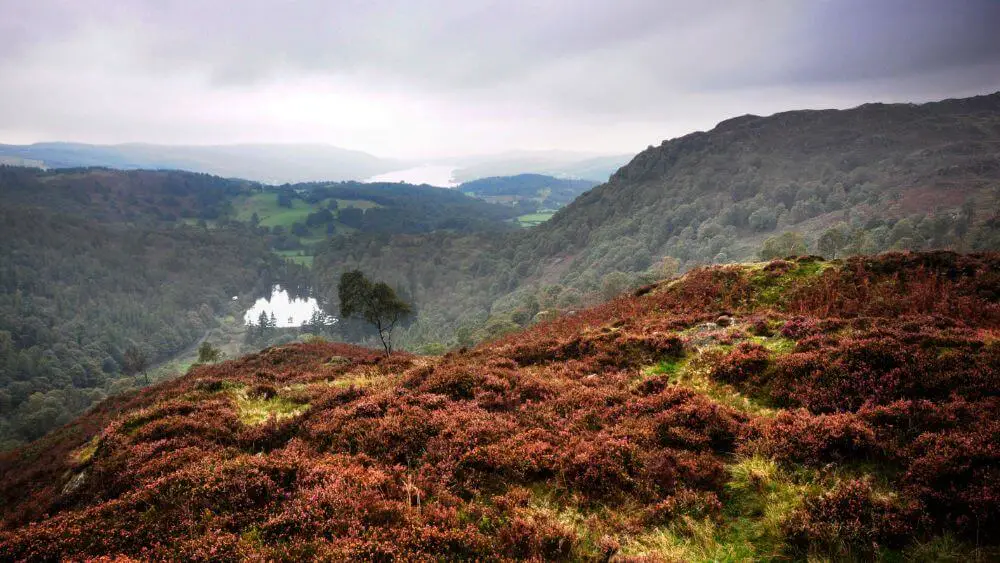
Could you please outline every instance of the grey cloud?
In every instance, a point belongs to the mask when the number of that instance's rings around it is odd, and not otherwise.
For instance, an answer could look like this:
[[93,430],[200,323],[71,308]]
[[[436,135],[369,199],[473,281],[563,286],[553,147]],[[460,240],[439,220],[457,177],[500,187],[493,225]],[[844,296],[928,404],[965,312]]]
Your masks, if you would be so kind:
[[[634,148],[737,113],[774,111],[806,104],[851,105],[876,97],[916,100],[1000,88],[1000,2],[989,0],[728,0],[505,0],[240,0],[0,0],[0,138],[13,127],[53,135],[102,130],[107,138],[156,141],[155,132],[196,143],[201,131],[211,131],[215,143],[230,135],[264,141],[277,130],[293,136],[299,124],[252,110],[261,93],[317,81],[332,95],[350,96],[361,106],[382,95],[394,99],[400,116],[427,108],[410,134],[400,122],[400,143],[425,144],[434,122],[485,143],[488,135],[515,148],[518,143],[581,146],[581,135],[608,132],[592,146]],[[324,133],[313,125],[303,140],[315,141]],[[346,143],[368,133],[345,129]],[[227,121],[229,105],[244,112]],[[389,134],[373,132],[370,143]]]
[[799,32],[791,38],[802,50],[802,56],[785,75],[793,80],[818,82],[873,79],[946,70],[1000,62],[1000,2],[993,0],[883,0],[876,2],[861,0],[843,0],[835,2],[818,3]]

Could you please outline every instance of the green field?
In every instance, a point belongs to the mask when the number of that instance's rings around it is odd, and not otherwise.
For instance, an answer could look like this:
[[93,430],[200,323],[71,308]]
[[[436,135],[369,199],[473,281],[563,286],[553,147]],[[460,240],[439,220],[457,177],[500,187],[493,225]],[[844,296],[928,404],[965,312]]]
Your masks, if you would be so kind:
[[550,212],[543,212],[528,214],[517,217],[518,223],[523,227],[533,227],[545,222],[554,215],[554,212],[548,211]]
[[[338,207],[340,209],[348,208],[352,207],[364,210],[373,209],[371,208],[381,207],[380,205],[374,202],[366,200],[346,199],[337,199]],[[328,200],[324,200],[324,202]]]
[[204,220],[196,218],[183,218],[179,220],[186,225],[191,226],[198,226],[203,220],[206,228],[210,230],[218,228],[218,222],[213,220]]
[[307,267],[312,267],[314,257],[311,255],[303,255],[301,250],[273,250],[274,253],[286,259],[291,260],[294,262]]
[[[288,230],[296,223],[306,224],[308,215],[328,206],[331,200],[327,199],[315,204],[310,204],[298,198],[293,199],[291,208],[278,206],[278,194],[274,192],[265,192],[238,198],[233,202],[237,220],[246,222],[250,221],[255,212],[260,220],[260,226],[271,228],[280,226]],[[310,229],[308,236],[299,237],[299,241],[307,247],[321,243],[327,239],[326,225]],[[356,208],[366,210],[381,206],[369,200],[349,199],[336,199],[338,209]],[[303,255],[303,250],[273,251],[279,255],[311,268],[313,258],[309,255]],[[336,232],[343,235],[357,230],[335,221]]]
[[296,222],[305,223],[307,216],[317,209],[299,199],[292,200],[292,208],[278,206],[277,200],[278,194],[273,193],[261,193],[237,200],[234,205],[237,215],[237,219],[241,221],[250,221],[254,213],[257,213],[261,226],[267,227],[282,226],[289,228]]

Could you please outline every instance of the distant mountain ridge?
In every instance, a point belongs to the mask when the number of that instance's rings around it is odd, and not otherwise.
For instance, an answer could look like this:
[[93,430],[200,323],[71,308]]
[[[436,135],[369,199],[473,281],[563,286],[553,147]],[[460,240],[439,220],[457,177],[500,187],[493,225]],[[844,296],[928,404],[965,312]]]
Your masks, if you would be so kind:
[[401,161],[382,158],[363,152],[319,144],[255,144],[196,146],[177,146],[135,143],[115,145],[100,145],[54,142],[28,145],[0,145],[0,158],[29,160],[47,168],[68,168],[97,166],[121,169],[172,169],[205,173],[225,177],[246,179],[274,184],[314,181],[337,181],[362,179],[402,167]]
[[[65,142],[43,142],[27,145],[0,145],[0,164],[46,168],[105,167],[119,169],[164,169],[189,171],[275,184],[327,181],[364,181],[383,174],[411,169],[417,164],[404,159],[384,158],[364,152],[323,144],[286,144],[170,145],[139,143],[105,145]],[[523,173],[536,173],[571,179],[586,179],[601,183],[630,157],[625,155],[607,156],[561,151],[515,151],[499,154],[437,159],[433,161],[455,166],[455,180],[461,182],[492,176],[505,176]]]

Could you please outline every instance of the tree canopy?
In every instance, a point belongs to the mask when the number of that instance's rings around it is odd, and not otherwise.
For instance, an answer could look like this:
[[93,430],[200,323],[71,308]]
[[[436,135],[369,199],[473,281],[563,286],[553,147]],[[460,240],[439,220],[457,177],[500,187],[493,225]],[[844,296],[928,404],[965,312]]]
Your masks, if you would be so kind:
[[354,270],[341,275],[338,291],[341,317],[347,318],[358,316],[375,326],[386,354],[392,355],[392,333],[401,320],[411,312],[410,305],[398,297],[393,289],[385,282],[373,282],[367,279],[361,271]]

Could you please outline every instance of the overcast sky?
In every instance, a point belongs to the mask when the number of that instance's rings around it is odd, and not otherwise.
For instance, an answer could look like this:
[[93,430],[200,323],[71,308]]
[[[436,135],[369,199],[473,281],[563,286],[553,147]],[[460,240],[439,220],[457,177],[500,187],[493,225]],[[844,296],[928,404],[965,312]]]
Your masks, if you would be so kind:
[[424,157],[524,149],[556,149],[626,154],[736,115],[813,107],[850,107],[868,101],[920,101],[1000,91],[1000,0],[311,0],[0,0],[0,143],[64,140],[96,143],[143,142],[187,144],[266,142],[326,143],[385,156]]

